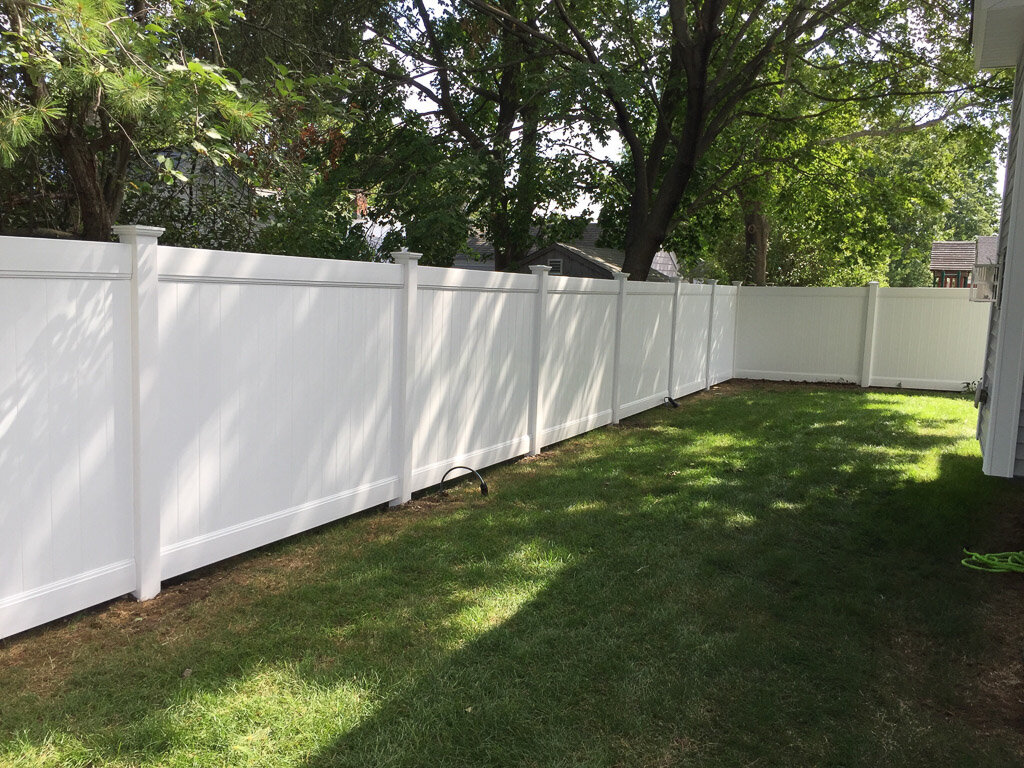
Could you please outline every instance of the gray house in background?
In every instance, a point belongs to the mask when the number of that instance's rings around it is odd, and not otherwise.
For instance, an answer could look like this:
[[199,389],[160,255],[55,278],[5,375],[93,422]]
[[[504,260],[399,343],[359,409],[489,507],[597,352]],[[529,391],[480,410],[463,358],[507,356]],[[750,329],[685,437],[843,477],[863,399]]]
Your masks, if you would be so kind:
[[494,271],[494,247],[483,236],[477,233],[472,233],[467,242],[467,252],[457,253],[451,265],[455,268],[488,271]]
[[[602,231],[600,225],[590,222],[584,229],[580,237],[570,242],[556,243],[539,248],[529,255],[524,265],[524,272],[532,265],[550,265],[552,275],[611,279],[617,271],[621,273],[625,255],[623,251],[596,246]],[[473,234],[468,241],[468,253],[457,254],[453,262],[454,267],[467,269],[494,270],[494,250],[492,245],[479,235]],[[655,256],[649,281],[665,281],[680,274],[675,256],[669,252],[661,251]]]

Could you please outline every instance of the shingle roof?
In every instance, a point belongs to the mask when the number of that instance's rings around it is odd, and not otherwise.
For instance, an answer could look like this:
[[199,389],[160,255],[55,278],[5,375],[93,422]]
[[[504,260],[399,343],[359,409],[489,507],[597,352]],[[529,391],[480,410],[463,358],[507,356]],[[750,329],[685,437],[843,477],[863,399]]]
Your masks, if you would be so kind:
[[971,270],[974,265],[977,247],[975,241],[937,241],[932,244],[930,266],[930,270]]
[[998,235],[982,236],[977,238],[977,264],[996,264],[998,259]]
[[494,248],[492,244],[486,240],[482,233],[472,232],[467,239],[467,249],[469,253],[487,258],[494,257]]
[[[568,243],[559,243],[555,244],[587,260],[613,271],[621,271],[624,260],[624,252],[616,249],[600,247],[596,245],[602,234],[602,227],[597,223],[592,222],[585,225],[580,237]],[[494,247],[480,232],[472,232],[467,241],[467,251],[475,257],[483,257],[482,262],[473,257],[471,265],[466,254],[459,254],[456,258],[456,266],[482,268],[494,268],[487,264],[494,258]],[[661,280],[678,275],[678,266],[673,254],[660,250],[656,255],[652,264],[651,279]],[[536,234],[536,228],[532,228],[533,234]]]
[[[625,257],[624,252],[614,249],[582,246],[578,240],[571,243],[556,243],[557,246],[614,272],[621,272]],[[661,251],[656,255],[648,280],[663,281],[678,274],[678,269],[673,257],[666,252]]]

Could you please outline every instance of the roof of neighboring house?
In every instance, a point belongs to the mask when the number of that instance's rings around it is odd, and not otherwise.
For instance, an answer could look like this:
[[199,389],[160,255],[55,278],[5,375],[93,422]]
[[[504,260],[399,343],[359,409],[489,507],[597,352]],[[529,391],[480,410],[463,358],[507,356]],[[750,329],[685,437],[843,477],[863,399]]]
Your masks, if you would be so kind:
[[931,249],[930,270],[971,270],[974,266],[977,246],[975,241],[934,241]]
[[997,264],[998,258],[998,235],[982,236],[977,238],[977,244],[976,251],[978,264]]
[[[624,252],[620,250],[581,245],[579,240],[572,243],[556,243],[548,248],[536,251],[532,256],[548,251],[552,248],[559,248],[569,253],[606,269],[610,272],[621,272],[625,257]],[[673,254],[660,250],[653,261],[649,280],[662,281],[678,275],[678,267]]]
[[[578,238],[568,243],[557,243],[553,245],[567,250],[578,257],[591,262],[612,272],[621,271],[624,260],[624,252],[616,249],[600,247],[596,245],[602,234],[602,227],[597,223],[587,223]],[[467,240],[467,254],[457,254],[454,261],[456,267],[475,269],[493,269],[494,247],[480,232],[472,232]],[[678,266],[674,255],[665,251],[658,251],[652,263],[652,280],[662,280],[679,275]],[[553,246],[546,246],[531,252],[530,257]],[[536,234],[536,228],[532,231]]]
[[492,258],[494,255],[494,247],[480,232],[471,232],[467,240],[467,249],[471,254],[478,255],[485,258]]
[[[485,260],[493,258],[494,254],[494,247],[485,237],[482,232],[473,231],[467,239],[466,250],[469,254],[458,254],[456,260],[462,262],[459,257],[469,255],[481,257]],[[572,241],[570,245],[593,249],[603,230],[599,224],[591,222],[586,224],[579,238]],[[537,236],[538,227],[531,227],[531,235]]]

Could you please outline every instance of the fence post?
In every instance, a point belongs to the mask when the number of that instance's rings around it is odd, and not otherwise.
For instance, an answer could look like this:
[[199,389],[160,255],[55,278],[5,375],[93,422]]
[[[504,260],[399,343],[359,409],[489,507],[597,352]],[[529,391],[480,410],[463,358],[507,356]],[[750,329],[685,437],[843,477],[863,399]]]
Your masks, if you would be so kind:
[[864,341],[862,349],[861,371],[860,384],[863,388],[871,386],[873,359],[873,351],[876,333],[879,281],[872,281],[867,284],[866,299],[866,310],[864,332]]
[[618,281],[613,356],[612,379],[612,412],[611,423],[616,424],[620,423],[621,389],[621,375],[620,371],[622,338],[626,290],[629,274],[621,272],[616,272],[613,277]]
[[530,270],[537,278],[537,289],[534,307],[534,323],[531,354],[530,384],[528,410],[529,455],[535,456],[542,450],[541,431],[544,420],[541,413],[541,395],[540,391],[543,354],[547,341],[547,312],[548,276],[552,268],[547,265],[531,265]]
[[670,336],[670,355],[668,367],[668,379],[667,396],[674,399],[674,387],[677,376],[678,336],[677,331],[682,279],[677,276],[670,279],[673,284]]
[[715,293],[717,283],[717,279],[710,279],[705,282],[711,286],[709,302],[705,364],[705,390],[709,390],[712,386],[711,375],[711,367],[714,325]]
[[392,390],[393,438],[393,448],[398,460],[398,495],[389,503],[392,507],[410,501],[412,496],[413,442],[411,414],[412,401],[416,311],[416,301],[418,286],[417,263],[422,254],[405,251],[391,253],[396,264],[401,265],[403,279],[396,320],[394,374]]
[[111,228],[121,242],[130,246],[132,266],[130,286],[131,307],[132,431],[132,471],[135,578],[134,596],[139,600],[147,600],[157,596],[161,587],[161,529],[159,487],[159,467],[156,463],[156,445],[160,438],[157,419],[160,411],[158,381],[159,357],[158,321],[158,239],[164,228],[136,225],[119,225]]
[[732,282],[736,289],[735,300],[733,312],[732,356],[730,370],[729,379],[735,378],[736,368],[736,361],[738,346],[737,342],[738,340],[739,312],[741,289],[743,285],[743,280]]

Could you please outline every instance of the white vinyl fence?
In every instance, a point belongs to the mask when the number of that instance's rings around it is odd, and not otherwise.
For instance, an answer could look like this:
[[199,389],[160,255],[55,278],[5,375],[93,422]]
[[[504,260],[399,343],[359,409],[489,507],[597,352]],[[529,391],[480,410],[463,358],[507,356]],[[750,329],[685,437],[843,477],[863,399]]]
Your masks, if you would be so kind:
[[957,389],[979,376],[987,310],[954,289],[774,289],[557,277],[538,267],[531,276],[419,267],[413,254],[397,254],[396,264],[374,264],[170,248],[157,245],[158,228],[123,227],[119,244],[0,237],[0,638],[131,591],[143,600],[159,592],[160,581],[384,502],[401,503],[460,463],[480,468],[520,455],[737,376]]
[[875,282],[864,288],[787,288],[743,287],[736,314],[737,336],[734,377],[739,378],[857,383],[863,386],[899,387],[956,391],[981,378],[990,304],[969,302],[969,289],[881,288]]

